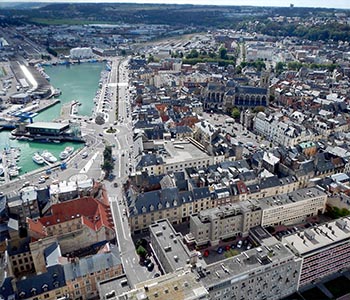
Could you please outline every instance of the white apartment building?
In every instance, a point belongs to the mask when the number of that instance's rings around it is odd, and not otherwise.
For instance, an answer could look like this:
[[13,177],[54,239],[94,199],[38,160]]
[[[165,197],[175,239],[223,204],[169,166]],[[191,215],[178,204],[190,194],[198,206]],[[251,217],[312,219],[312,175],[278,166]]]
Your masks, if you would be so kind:
[[91,48],[87,47],[83,48],[79,48],[80,47],[76,48],[72,48],[70,51],[70,58],[73,59],[87,59],[93,57],[93,53]]
[[272,237],[263,240],[262,246],[244,252],[228,259],[214,263],[203,268],[199,267],[197,269],[200,274],[200,280],[209,293],[210,299],[220,300],[235,299],[253,300],[258,299],[279,300],[297,291],[301,267],[302,260],[294,255],[289,249]]
[[209,242],[213,245],[216,245],[223,239],[241,235],[247,235],[250,228],[255,226],[260,225],[262,211],[259,206],[248,201],[247,201],[236,204],[231,204],[201,211],[197,214],[192,215],[190,218],[190,232],[197,246],[198,245],[203,245]]
[[264,112],[259,112],[254,119],[254,123],[253,128],[257,133],[262,135],[269,140],[277,144],[287,147],[292,147],[304,141],[313,140],[313,135],[303,126],[295,124],[289,120],[285,120],[281,121],[277,119],[273,116],[267,116]]
[[266,226],[289,225],[305,221],[307,217],[315,216],[320,213],[324,213],[326,208],[327,194],[321,190],[315,187],[307,188],[297,190],[287,194],[281,194],[259,200],[262,210],[261,226]]
[[350,222],[350,218],[346,217],[324,224],[287,236],[283,237],[282,242],[288,244],[288,246],[295,254],[303,259],[300,280],[300,288],[309,284],[313,284],[315,280],[318,280],[324,277],[350,267],[350,233],[349,228]]

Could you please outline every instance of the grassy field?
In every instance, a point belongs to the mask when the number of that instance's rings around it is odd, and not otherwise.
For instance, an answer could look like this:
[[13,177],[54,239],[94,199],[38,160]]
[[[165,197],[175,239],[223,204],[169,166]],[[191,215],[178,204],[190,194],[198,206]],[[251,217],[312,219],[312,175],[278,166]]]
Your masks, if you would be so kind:
[[29,21],[39,24],[48,25],[79,25],[98,24],[116,24],[112,22],[98,21],[81,20],[77,19],[55,19],[37,18],[33,18]]

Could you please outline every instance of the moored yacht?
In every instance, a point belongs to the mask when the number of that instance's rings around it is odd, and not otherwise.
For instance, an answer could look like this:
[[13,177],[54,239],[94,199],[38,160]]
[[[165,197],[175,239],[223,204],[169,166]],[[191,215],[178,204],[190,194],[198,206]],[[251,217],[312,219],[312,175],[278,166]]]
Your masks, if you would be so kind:
[[71,147],[69,146],[67,147],[61,152],[59,156],[61,160],[63,160],[69,157],[74,151],[74,147]]
[[34,162],[40,165],[44,164],[45,161],[43,157],[37,152],[35,153],[34,154],[32,158]]
[[50,153],[49,151],[45,150],[44,150],[41,155],[46,161],[50,163],[54,163],[57,162],[57,158]]

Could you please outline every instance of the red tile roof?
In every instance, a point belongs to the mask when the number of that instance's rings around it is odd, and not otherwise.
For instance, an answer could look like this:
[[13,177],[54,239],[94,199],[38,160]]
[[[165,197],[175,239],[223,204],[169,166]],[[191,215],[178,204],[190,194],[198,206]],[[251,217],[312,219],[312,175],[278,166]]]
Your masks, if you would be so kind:
[[102,227],[107,227],[113,229],[114,226],[111,212],[109,204],[103,199],[103,203],[96,199],[91,197],[85,197],[78,199],[72,200],[52,205],[51,210],[51,215],[40,218],[35,221],[28,218],[27,221],[29,230],[35,233],[45,236],[47,235],[45,228],[59,223],[63,223],[70,220],[80,218],[81,223],[96,231],[97,231]]

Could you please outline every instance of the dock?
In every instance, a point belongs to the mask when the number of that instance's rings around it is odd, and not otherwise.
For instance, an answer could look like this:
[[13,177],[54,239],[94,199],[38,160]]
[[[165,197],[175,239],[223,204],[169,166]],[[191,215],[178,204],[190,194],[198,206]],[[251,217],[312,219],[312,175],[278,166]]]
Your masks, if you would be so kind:
[[39,113],[59,103],[60,103],[60,99],[54,99],[50,100],[46,99],[41,99],[39,103],[39,107],[36,109],[32,110],[32,112]]
[[78,105],[78,101],[73,100],[73,101],[63,104],[61,110],[60,119],[69,120],[72,114],[74,114],[73,111],[76,105]]

